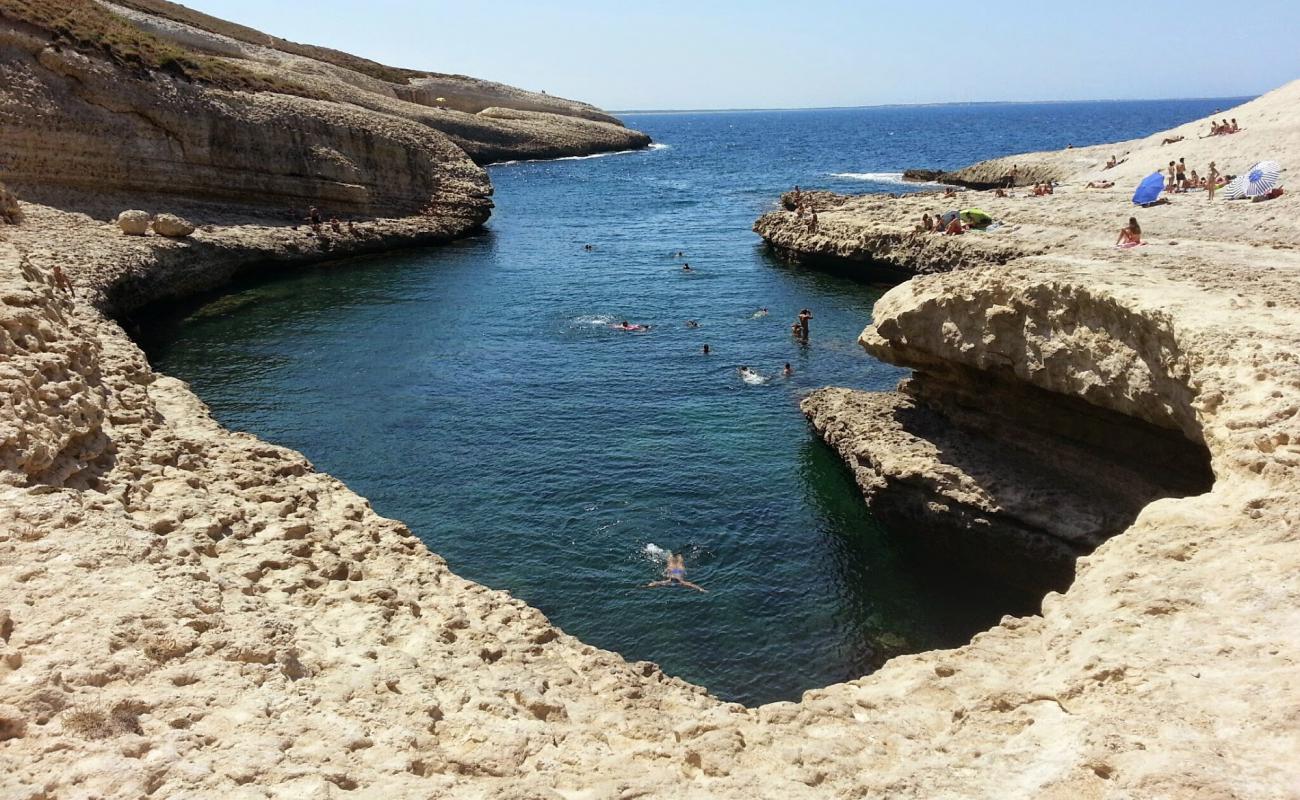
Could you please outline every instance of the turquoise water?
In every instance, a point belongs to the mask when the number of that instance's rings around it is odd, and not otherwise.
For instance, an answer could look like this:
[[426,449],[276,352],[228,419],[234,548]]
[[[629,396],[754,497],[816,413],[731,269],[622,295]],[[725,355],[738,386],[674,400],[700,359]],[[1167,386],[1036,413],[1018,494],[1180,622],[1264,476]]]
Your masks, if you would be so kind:
[[[805,689],[863,675],[897,653],[960,644],[1007,612],[1031,609],[1035,598],[1017,597],[914,562],[900,546],[910,532],[880,530],[836,456],[811,435],[796,405],[805,392],[826,384],[889,389],[903,373],[867,357],[855,342],[883,288],[864,275],[833,275],[784,266],[767,255],[749,225],[794,183],[847,191],[910,191],[889,174],[909,166],[954,167],[979,157],[1135,136],[1207,114],[1233,100],[1177,102],[934,107],[807,112],[636,115],[627,119],[665,146],[643,153],[492,168],[498,208],[485,233],[449,246],[286,273],[151,320],[145,343],[156,368],[189,381],[223,424],[296,449],[373,501],[379,513],[402,519],[460,574],[519,596],[589,643],[651,661],[728,699],[751,703],[796,698]],[[709,591],[641,588],[660,574],[662,550],[685,552],[689,576]],[[804,306],[815,313],[807,346],[790,337],[789,324]],[[610,329],[622,319],[653,326],[643,334]],[[756,386],[738,378],[743,364],[768,377]]]

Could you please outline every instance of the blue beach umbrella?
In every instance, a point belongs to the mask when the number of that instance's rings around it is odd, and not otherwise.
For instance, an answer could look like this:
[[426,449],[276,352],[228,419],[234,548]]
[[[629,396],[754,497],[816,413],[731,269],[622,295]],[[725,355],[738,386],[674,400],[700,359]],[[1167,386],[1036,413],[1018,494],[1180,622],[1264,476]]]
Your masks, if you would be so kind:
[[1162,172],[1156,171],[1144,179],[1138,186],[1132,199],[1133,204],[1144,205],[1156,201],[1164,189],[1165,179]]
[[1263,161],[1252,166],[1245,176],[1244,194],[1249,197],[1256,197],[1266,195],[1279,185],[1281,167],[1276,161]]

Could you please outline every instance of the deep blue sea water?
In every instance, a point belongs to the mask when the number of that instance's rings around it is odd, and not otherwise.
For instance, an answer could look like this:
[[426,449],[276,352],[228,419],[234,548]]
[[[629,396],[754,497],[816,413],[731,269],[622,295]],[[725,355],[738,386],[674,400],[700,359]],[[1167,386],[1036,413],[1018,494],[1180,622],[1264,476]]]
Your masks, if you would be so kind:
[[[299,271],[242,286],[155,323],[146,340],[156,368],[189,381],[223,424],[299,450],[372,501],[380,513],[402,519],[459,573],[527,600],[571,634],[702,684],[721,697],[751,703],[796,698],[806,689],[862,675],[897,653],[957,645],[1027,600],[931,571],[902,554],[908,531],[884,531],[873,521],[843,464],[811,434],[796,405],[802,394],[824,384],[890,389],[902,372],[871,360],[855,343],[882,291],[866,274],[851,278],[786,266],[769,257],[749,227],[791,185],[851,192],[916,190],[889,176],[911,166],[953,168],[985,157],[1135,137],[1182,123],[1238,102],[1227,100],[911,107],[819,111],[635,114],[626,122],[651,134],[661,147],[644,153],[492,167],[498,207],[485,233],[450,246]],[[688,576],[710,591],[640,588],[660,572],[659,549],[686,553]],[[789,325],[803,306],[815,312],[807,346],[789,336]],[[607,326],[622,319],[654,326],[648,333],[624,333]],[[738,379],[741,364],[769,377],[759,386]]]

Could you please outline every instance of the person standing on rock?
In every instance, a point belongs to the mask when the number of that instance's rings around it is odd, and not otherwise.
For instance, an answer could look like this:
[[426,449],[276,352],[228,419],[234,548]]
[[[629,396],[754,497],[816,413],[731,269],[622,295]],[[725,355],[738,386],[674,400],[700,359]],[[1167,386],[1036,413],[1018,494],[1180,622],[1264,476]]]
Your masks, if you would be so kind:
[[1013,164],[1011,171],[1005,178],[1007,189],[1013,188],[1016,184],[1018,176],[1018,165]]
[[1184,158],[1179,158],[1176,167],[1176,182],[1177,188],[1181,191],[1186,191],[1187,185],[1186,167]]

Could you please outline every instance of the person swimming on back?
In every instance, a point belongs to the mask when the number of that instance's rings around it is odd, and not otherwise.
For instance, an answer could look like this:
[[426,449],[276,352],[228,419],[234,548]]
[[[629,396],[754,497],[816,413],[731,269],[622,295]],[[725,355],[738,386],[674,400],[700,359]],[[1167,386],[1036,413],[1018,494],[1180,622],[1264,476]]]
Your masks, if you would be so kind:
[[759,309],[751,315],[751,318],[761,318],[767,316],[769,312],[768,308],[764,307]]
[[642,324],[630,324],[627,320],[623,320],[619,324],[609,326],[617,330],[631,331],[635,332],[640,331],[646,331],[650,330],[650,325]]
[[702,592],[708,592],[704,588],[685,579],[684,555],[669,553],[667,559],[664,571],[664,579],[650,582],[644,588],[654,588],[671,585],[675,583]]

